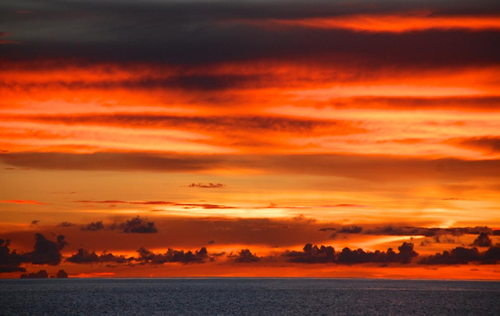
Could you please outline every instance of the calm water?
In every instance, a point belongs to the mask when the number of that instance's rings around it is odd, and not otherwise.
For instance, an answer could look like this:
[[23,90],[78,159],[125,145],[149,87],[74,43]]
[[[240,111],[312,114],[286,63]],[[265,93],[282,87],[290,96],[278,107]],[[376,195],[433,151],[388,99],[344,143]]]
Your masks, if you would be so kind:
[[424,281],[411,281],[343,279],[223,279],[55,279],[33,280],[0,280],[0,315],[100,315],[104,314],[121,315],[371,315],[500,315],[500,282]]

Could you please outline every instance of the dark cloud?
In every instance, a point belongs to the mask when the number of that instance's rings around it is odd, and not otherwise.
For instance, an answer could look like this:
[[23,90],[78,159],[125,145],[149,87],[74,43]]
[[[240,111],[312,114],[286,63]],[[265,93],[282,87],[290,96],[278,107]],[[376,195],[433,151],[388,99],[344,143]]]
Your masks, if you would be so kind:
[[389,263],[394,262],[401,263],[405,264],[411,262],[412,259],[418,256],[418,253],[413,250],[413,244],[404,242],[399,248],[398,246],[399,253],[394,252],[392,248],[388,248],[387,252],[381,251],[369,252],[362,249],[352,250],[346,247],[339,253],[338,257],[337,262],[343,264],[368,263]]
[[70,222],[64,221],[66,222],[62,222],[55,227],[71,227],[77,225],[75,224]]
[[328,154],[292,155],[241,155],[219,154],[195,155],[167,153],[161,154],[130,152],[121,153],[101,152],[89,154],[19,152],[13,153],[0,154],[0,160],[9,165],[42,169],[69,170],[144,170],[168,172],[196,172],[220,169],[230,170],[243,168],[247,169],[264,171],[269,173],[308,174],[334,175],[346,177],[381,181],[403,179],[408,180],[416,178],[421,179],[437,179],[456,180],[476,178],[498,178],[500,174],[500,160],[496,159],[482,160],[464,160],[452,158],[433,159],[407,158],[379,155],[350,155]]
[[[22,45],[4,45],[0,58],[7,60],[61,60],[68,59],[79,60],[83,63],[104,62],[138,63],[143,62],[172,64],[188,66],[203,64],[259,60],[278,60],[323,63],[325,67],[339,65],[363,65],[367,70],[379,67],[412,67],[416,68],[433,67],[483,65],[498,63],[498,32],[491,31],[475,32],[452,30],[431,30],[398,34],[357,32],[334,29],[280,28],[269,29],[246,24],[240,20],[283,19],[342,15],[347,13],[394,12],[394,8],[408,8],[414,5],[401,5],[394,2],[389,5],[356,5],[350,8],[337,2],[329,5],[324,2],[317,8],[310,4],[291,4],[291,8],[284,10],[285,5],[249,2],[243,4],[217,3],[160,3],[144,5],[119,4],[88,4],[72,2],[63,4],[65,8],[48,6],[44,9],[37,7],[38,14],[30,19],[14,19],[6,13],[0,20],[5,21],[0,26],[8,27],[12,32],[12,39],[22,38]],[[46,32],[26,32],[36,27]],[[435,10],[441,5],[428,5]],[[490,9],[496,7],[490,4]]]
[[200,183],[192,183],[186,187],[193,188],[223,188],[227,186],[221,183],[210,183],[206,184]]
[[166,253],[162,254],[156,254],[144,248],[141,248],[137,251],[140,256],[136,259],[140,262],[145,263],[157,264],[172,263],[180,263],[184,264],[195,263],[204,263],[209,257],[207,250],[204,246],[199,250],[194,252],[181,250],[168,249]]
[[63,271],[62,269],[58,271],[56,275],[56,278],[68,278],[68,274],[64,269]]
[[0,239],[0,273],[17,272],[25,272],[27,269],[20,267],[20,266],[23,261],[23,257],[14,250],[11,252],[9,248],[10,240]]
[[445,142],[470,149],[473,149],[484,152],[488,154],[495,154],[500,153],[500,137],[492,136],[488,137],[484,137],[462,138],[457,138],[451,139]]
[[488,247],[492,246],[492,241],[490,237],[489,237],[487,233],[481,232],[473,242],[472,246],[481,247]]
[[482,232],[487,233],[491,233],[492,229],[488,227],[484,226],[470,227],[456,227],[448,228],[430,227],[400,226],[388,225],[386,226],[370,228],[364,231],[365,234],[380,235],[410,236],[421,235],[427,237],[433,237],[438,236],[435,242],[440,242],[439,236],[446,235],[460,236],[466,234],[478,234]]
[[283,254],[287,259],[288,261],[296,263],[331,263],[335,261],[335,251],[333,247],[329,246],[325,246],[321,245],[320,247],[310,244],[306,244],[304,247],[302,252],[298,251],[288,251]]
[[137,217],[127,220],[123,223],[118,224],[116,229],[117,229],[125,233],[135,233],[142,234],[153,233],[157,233],[158,229],[156,228],[155,223],[142,218],[138,216]]
[[38,220],[32,220],[31,223],[32,226],[34,226],[38,225],[40,221]]
[[241,250],[235,254],[231,253],[227,257],[230,258],[234,260],[234,262],[241,263],[252,263],[257,262],[261,260],[262,259],[255,254],[254,254],[248,249],[243,249]]
[[47,278],[49,277],[48,273],[44,270],[41,270],[35,273],[22,274],[20,277],[22,279],[27,279],[25,278],[34,279],[40,279]]
[[446,265],[461,264],[467,264],[473,262],[477,263],[490,264],[496,264],[500,259],[500,247],[490,247],[487,251],[483,252],[479,252],[477,248],[456,247],[450,251],[443,251],[442,253],[438,253],[423,258],[418,262],[421,264],[435,265],[440,264]]
[[[120,223],[114,223],[106,225],[101,221],[92,222],[81,227],[81,230],[88,231],[97,231],[108,230],[119,231],[125,233],[131,233],[142,234],[155,233],[159,232],[154,222],[148,220],[137,216],[137,217],[130,219]],[[103,201],[107,203],[111,201]],[[97,200],[96,203],[100,203]],[[112,202],[117,202],[116,200]]]
[[111,253],[107,253],[105,252],[98,256],[94,251],[92,252],[80,248],[76,254],[74,254],[66,259],[67,262],[75,263],[80,264],[105,263],[125,263],[134,260],[134,258],[127,258],[124,256],[116,256]]
[[95,221],[97,222],[92,222],[81,227],[82,230],[87,231],[96,231],[105,230],[106,228],[102,221]]
[[353,226],[346,226],[342,227],[342,229],[338,232],[342,233],[357,234],[358,234],[362,232],[363,228],[355,225],[351,225]]
[[61,256],[60,250],[64,248],[67,244],[63,235],[57,236],[56,242],[48,240],[42,234],[38,233],[35,236],[35,240],[34,251],[22,254],[23,262],[28,262],[33,264],[42,265],[47,264],[52,265],[56,265],[60,263],[62,259],[62,254]]

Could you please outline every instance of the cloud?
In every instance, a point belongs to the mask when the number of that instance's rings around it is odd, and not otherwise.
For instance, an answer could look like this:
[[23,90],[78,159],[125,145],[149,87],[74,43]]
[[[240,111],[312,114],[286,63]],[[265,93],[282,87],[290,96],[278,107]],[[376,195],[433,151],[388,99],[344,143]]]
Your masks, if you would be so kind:
[[13,153],[0,154],[0,159],[5,163],[19,167],[60,170],[143,170],[167,172],[189,172],[193,173],[212,170],[256,170],[272,174],[303,174],[336,176],[377,181],[395,181],[400,178],[408,181],[414,179],[444,179],[450,181],[477,178],[497,178],[500,173],[500,160],[495,159],[483,160],[466,160],[451,158],[434,159],[414,158],[408,158],[380,155],[305,154],[299,155],[248,155],[214,154],[197,155],[166,153],[157,154],[151,153],[125,152],[118,153],[110,152],[100,152],[89,154],[19,152]]
[[63,221],[65,222],[62,222],[55,227],[71,227],[77,225],[75,224],[67,221]]
[[62,259],[62,254],[61,256],[60,250],[64,248],[67,244],[63,235],[57,236],[56,242],[51,241],[47,239],[41,234],[37,233],[35,236],[35,241],[34,250],[31,252],[25,253],[21,256],[23,257],[23,262],[28,262],[33,264],[42,265],[47,264],[52,265],[56,265],[60,263]]
[[38,225],[40,221],[38,220],[32,220],[30,225],[33,226],[37,226]]
[[283,254],[287,259],[288,261],[296,263],[331,263],[335,261],[335,251],[333,247],[329,246],[325,246],[321,245],[320,247],[310,244],[306,244],[304,247],[302,252],[296,251],[288,251]]
[[50,277],[46,271],[46,270],[41,270],[35,273],[22,274],[20,277],[22,279],[27,279],[25,278],[34,279],[42,279]]
[[111,253],[104,252],[100,255],[97,255],[94,251],[90,252],[84,249],[80,248],[77,253],[72,255],[65,260],[68,262],[79,264],[105,263],[124,263],[132,261],[135,258],[127,258],[124,256],[116,256]]
[[484,232],[481,232],[473,242],[472,246],[481,247],[488,247],[492,246],[492,241],[488,234]]
[[34,200],[2,200],[0,203],[20,204],[24,204],[39,205],[45,205],[46,203],[39,202]]
[[181,250],[176,250],[169,248],[166,252],[162,254],[160,253],[156,254],[144,248],[137,250],[139,256],[137,260],[144,263],[158,264],[171,263],[180,263],[184,264],[195,263],[203,263],[209,258],[207,250],[204,246],[199,250],[194,252]]
[[15,250],[11,252],[9,248],[10,240],[0,239],[0,273],[19,272],[26,272],[26,269],[20,266],[23,261],[23,257],[16,252]]
[[[158,230],[154,222],[148,220],[138,216],[120,223],[114,223],[106,225],[101,221],[92,222],[81,227],[81,230],[86,231],[97,231],[106,230],[119,231],[125,233],[138,234],[142,234],[157,233]],[[108,201],[104,201],[107,203]]]
[[136,217],[131,219],[117,225],[117,229],[125,233],[135,233],[142,234],[153,233],[157,233],[158,229],[156,228],[155,223],[142,218],[138,216]]
[[342,233],[357,234],[358,234],[362,232],[363,228],[355,225],[351,225],[353,226],[346,226],[342,227],[342,229],[338,232]]
[[223,188],[227,186],[221,183],[210,183],[206,184],[200,183],[192,183],[186,187],[193,188]]
[[413,250],[413,244],[404,242],[399,248],[398,246],[399,253],[394,252],[392,248],[388,248],[387,252],[381,251],[369,252],[362,249],[352,250],[346,247],[342,250],[338,256],[337,262],[344,264],[367,263],[385,263],[396,262],[405,264],[410,262],[413,258],[418,256],[418,253]]
[[482,137],[460,138],[454,138],[447,141],[446,142],[457,146],[480,151],[489,154],[496,154],[500,153],[500,137],[492,136],[488,137]]
[[234,254],[230,253],[227,257],[232,259],[235,261],[233,262],[242,263],[252,263],[257,262],[261,260],[262,259],[255,254],[254,254],[248,249],[243,249],[238,252],[239,253]]
[[450,251],[443,251],[442,253],[438,253],[422,258],[419,262],[420,264],[435,265],[440,265],[467,264],[472,262],[486,264],[496,264],[500,259],[500,247],[490,247],[487,251],[483,252],[479,252],[477,248],[456,247]]

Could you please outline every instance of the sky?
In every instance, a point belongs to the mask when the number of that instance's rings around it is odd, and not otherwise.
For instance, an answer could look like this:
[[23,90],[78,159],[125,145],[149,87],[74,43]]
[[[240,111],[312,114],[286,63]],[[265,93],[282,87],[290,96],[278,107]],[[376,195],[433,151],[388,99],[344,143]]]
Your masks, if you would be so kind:
[[22,274],[45,270],[52,275],[62,268],[72,277],[204,277],[209,276],[500,279],[500,4],[493,1],[270,1],[70,0],[3,0],[0,7],[0,278],[18,278]]

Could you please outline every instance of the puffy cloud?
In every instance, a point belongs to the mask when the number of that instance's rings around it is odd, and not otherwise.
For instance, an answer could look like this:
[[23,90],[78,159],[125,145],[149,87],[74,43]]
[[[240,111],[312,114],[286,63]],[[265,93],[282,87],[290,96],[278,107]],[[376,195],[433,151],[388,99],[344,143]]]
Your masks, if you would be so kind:
[[186,187],[193,188],[223,188],[227,186],[221,183],[210,183],[206,184],[200,183],[192,183]]
[[43,278],[47,278],[49,277],[47,272],[45,270],[41,270],[35,273],[22,274],[20,277],[21,279],[30,278],[36,279]]
[[85,231],[90,231],[113,230],[120,231],[124,233],[133,233],[140,234],[157,233],[158,230],[154,222],[148,220],[138,216],[120,223],[114,223],[106,225],[101,221],[92,222],[88,224],[82,226],[81,229]]
[[344,226],[340,231],[340,233],[344,233],[357,234],[362,232],[363,228],[355,225],[351,225],[353,226]]
[[66,259],[67,263],[68,262],[80,264],[105,263],[125,263],[134,260],[134,258],[127,258],[124,256],[116,256],[111,253],[105,252],[98,256],[94,251],[91,252],[84,249],[80,248],[76,254],[74,254]]
[[252,263],[257,262],[261,260],[262,259],[255,254],[254,254],[248,249],[243,249],[238,252],[239,253],[233,254],[229,254],[228,257],[234,259],[234,262],[241,263]]
[[10,240],[6,240],[0,239],[0,273],[15,272],[26,272],[25,268],[20,267],[20,265],[23,261],[23,257],[14,250],[11,252],[9,248]]
[[399,253],[394,252],[392,248],[388,248],[387,252],[381,251],[369,252],[362,249],[352,250],[346,247],[339,253],[337,261],[339,263],[347,264],[364,263],[385,263],[396,262],[405,264],[410,262],[413,258],[418,256],[418,253],[413,250],[413,244],[404,242],[399,248],[398,246]]
[[160,264],[169,263],[180,263],[184,264],[195,263],[204,263],[209,257],[207,249],[203,247],[199,250],[194,252],[181,250],[176,250],[169,248],[166,253],[160,254],[162,253],[156,254],[144,248],[137,250],[139,256],[136,260],[145,263]]
[[288,251],[283,254],[287,259],[288,261],[296,263],[330,263],[335,261],[335,251],[333,247],[329,246],[325,246],[321,245],[320,247],[310,244],[306,244],[304,247],[302,252],[296,251]]
[[481,232],[473,242],[473,244],[471,245],[478,247],[488,247],[492,246],[492,241],[488,234],[484,232]]
[[62,258],[60,251],[67,243],[63,235],[59,235],[56,242],[51,241],[47,239],[41,234],[37,233],[35,236],[35,243],[33,252],[24,253],[22,256],[24,262],[28,262],[33,264],[42,265],[44,264],[55,265],[59,264],[61,262]]
[[58,271],[56,275],[56,278],[68,278],[68,274],[64,269],[63,271],[62,269]]

